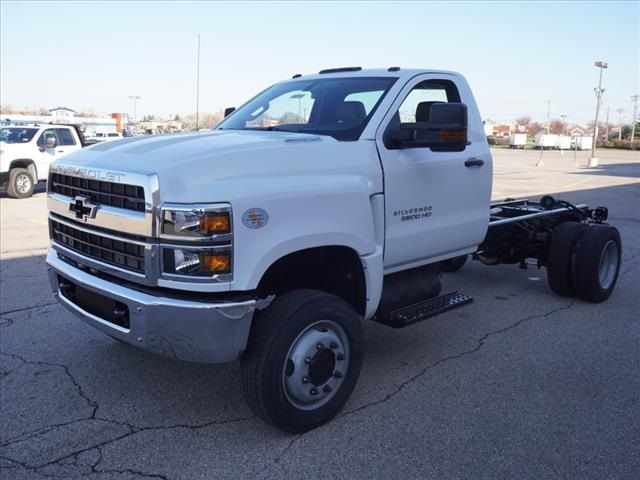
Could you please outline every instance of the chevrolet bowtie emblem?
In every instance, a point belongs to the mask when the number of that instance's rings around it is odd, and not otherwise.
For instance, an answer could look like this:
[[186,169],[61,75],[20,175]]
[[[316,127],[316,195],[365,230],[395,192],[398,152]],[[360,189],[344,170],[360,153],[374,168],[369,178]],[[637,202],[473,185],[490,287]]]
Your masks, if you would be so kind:
[[89,218],[95,218],[96,213],[99,208],[99,205],[92,204],[88,198],[81,196],[76,196],[72,201],[69,206],[69,210],[75,213],[77,219],[84,219],[85,221]]

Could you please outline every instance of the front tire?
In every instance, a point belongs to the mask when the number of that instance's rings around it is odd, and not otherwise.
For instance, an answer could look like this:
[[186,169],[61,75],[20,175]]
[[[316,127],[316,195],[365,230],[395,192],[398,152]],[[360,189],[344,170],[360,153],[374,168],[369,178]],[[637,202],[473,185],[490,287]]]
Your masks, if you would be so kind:
[[351,306],[341,298],[320,291],[300,289],[289,292],[277,297],[267,309],[259,313],[254,320],[248,344],[242,360],[242,386],[246,401],[255,414],[268,423],[286,432],[301,433],[317,427],[331,420],[342,408],[351,394],[359,376],[364,350],[364,340],[360,319]]
[[621,261],[621,239],[618,230],[614,227],[602,225],[592,225],[586,231],[577,244],[573,272],[573,280],[577,295],[582,299],[598,303],[607,300],[615,287],[619,273]]
[[27,169],[23,168],[14,168],[10,170],[9,181],[7,188],[7,195],[13,198],[27,198],[32,196],[35,186],[33,177]]

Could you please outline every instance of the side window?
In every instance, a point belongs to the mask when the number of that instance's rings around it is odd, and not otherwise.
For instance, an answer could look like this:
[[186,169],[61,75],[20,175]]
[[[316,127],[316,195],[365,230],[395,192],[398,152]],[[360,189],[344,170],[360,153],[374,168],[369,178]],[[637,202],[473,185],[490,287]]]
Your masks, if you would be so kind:
[[431,106],[435,103],[446,102],[460,102],[460,97],[458,91],[453,82],[442,80],[427,80],[416,85],[407,96],[400,107],[398,112],[402,123],[423,122],[428,122]]
[[60,146],[68,146],[77,144],[74,137],[69,129],[58,128],[56,131],[58,137],[58,141]]
[[46,138],[50,137],[51,136],[56,137],[54,129],[46,129],[48,130],[44,130],[38,139],[37,142],[38,147],[43,147],[45,146]]

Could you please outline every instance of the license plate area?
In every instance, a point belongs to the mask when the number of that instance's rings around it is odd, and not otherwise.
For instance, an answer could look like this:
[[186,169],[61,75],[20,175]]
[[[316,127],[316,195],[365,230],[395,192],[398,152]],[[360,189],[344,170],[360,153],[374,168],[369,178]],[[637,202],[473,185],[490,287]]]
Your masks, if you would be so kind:
[[126,329],[130,329],[130,320],[129,309],[127,305],[107,297],[84,288],[59,275],[58,276],[58,282],[60,293],[69,301],[83,310],[105,321]]

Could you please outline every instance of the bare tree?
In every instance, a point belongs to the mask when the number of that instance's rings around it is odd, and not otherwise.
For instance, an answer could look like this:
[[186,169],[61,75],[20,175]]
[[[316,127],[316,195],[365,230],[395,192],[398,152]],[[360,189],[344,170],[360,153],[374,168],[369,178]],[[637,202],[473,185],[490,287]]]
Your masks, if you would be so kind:
[[550,133],[553,134],[563,134],[564,128],[564,124],[561,120],[557,119],[552,119],[550,122]]
[[527,134],[530,135],[534,135],[538,133],[540,131],[544,130],[544,128],[540,123],[536,122],[533,122],[528,124],[527,130]]

